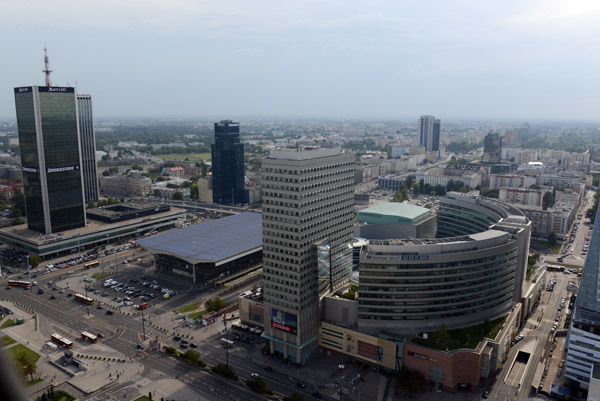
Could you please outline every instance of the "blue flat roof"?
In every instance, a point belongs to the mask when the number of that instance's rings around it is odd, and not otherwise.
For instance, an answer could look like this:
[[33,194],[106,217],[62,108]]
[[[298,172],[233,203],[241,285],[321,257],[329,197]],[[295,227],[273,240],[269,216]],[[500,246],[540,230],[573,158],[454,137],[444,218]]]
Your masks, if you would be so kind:
[[216,262],[262,248],[262,214],[254,212],[244,212],[244,213],[202,223],[137,240],[138,244],[154,253],[160,253],[167,254],[187,260],[192,263],[209,262]]

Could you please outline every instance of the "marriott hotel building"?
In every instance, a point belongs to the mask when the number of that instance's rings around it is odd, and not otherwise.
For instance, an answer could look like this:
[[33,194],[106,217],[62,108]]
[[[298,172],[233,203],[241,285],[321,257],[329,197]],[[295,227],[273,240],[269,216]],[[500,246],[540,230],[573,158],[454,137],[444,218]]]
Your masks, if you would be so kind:
[[22,168],[24,191],[28,228],[45,234],[49,234],[86,226],[83,183],[81,167],[81,149],[78,132],[78,124],[75,89],[71,87],[58,87],[31,86],[14,88]]

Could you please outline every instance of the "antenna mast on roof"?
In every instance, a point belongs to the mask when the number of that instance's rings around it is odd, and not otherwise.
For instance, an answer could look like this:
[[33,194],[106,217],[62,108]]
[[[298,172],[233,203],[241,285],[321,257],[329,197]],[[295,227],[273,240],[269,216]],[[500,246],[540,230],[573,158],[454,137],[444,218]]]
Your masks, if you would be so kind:
[[45,69],[43,71],[45,74],[45,83],[47,87],[48,87],[52,86],[50,74],[53,72],[49,68],[49,58],[47,54],[47,50],[45,46],[44,48],[44,65]]

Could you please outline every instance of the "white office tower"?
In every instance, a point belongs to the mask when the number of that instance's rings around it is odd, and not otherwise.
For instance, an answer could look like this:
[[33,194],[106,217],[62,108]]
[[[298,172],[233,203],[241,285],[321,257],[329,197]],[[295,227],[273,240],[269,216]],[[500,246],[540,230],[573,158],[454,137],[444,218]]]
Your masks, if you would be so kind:
[[352,251],[354,179],[354,154],[341,152],[339,148],[298,148],[274,149],[262,165],[263,217],[264,306],[265,330],[264,336],[269,340],[271,353],[278,353],[293,363],[304,364],[309,360],[310,354],[318,345],[320,318],[320,300],[326,295],[346,284],[351,279]]

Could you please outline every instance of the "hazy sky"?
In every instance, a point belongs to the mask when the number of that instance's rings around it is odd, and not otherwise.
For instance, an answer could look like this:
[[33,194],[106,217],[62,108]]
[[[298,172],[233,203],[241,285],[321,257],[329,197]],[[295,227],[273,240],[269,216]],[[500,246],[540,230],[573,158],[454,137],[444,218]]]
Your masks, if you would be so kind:
[[43,84],[43,46],[48,46],[54,86],[77,84],[79,92],[93,94],[96,118],[119,116],[160,116],[211,117],[241,119],[245,116],[280,116],[380,118],[404,118],[430,113],[443,118],[457,117],[596,119],[600,108],[600,2],[596,0],[523,0],[365,1],[339,0],[310,1],[210,0],[1,0],[0,5],[0,116],[15,117],[13,86]]

